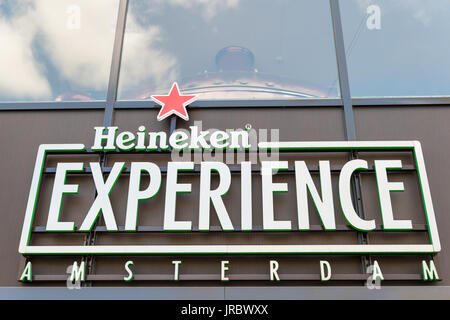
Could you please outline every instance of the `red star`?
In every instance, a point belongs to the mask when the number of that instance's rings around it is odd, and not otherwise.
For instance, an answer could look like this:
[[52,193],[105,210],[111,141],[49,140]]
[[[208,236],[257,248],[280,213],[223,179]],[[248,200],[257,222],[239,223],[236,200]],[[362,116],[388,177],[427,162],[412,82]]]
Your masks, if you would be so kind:
[[186,106],[197,99],[197,95],[180,95],[178,84],[174,82],[170,91],[168,95],[152,95],[151,97],[154,101],[162,106],[162,107],[157,117],[157,120],[160,121],[164,119],[173,114],[175,114],[187,121],[190,119],[187,113]]

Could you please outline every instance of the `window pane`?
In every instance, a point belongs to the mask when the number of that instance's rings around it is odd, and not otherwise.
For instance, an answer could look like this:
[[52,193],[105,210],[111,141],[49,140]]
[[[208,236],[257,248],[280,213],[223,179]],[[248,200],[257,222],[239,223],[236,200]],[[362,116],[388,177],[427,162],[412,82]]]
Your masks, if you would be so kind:
[[340,1],[352,96],[356,97],[371,96],[423,96],[450,95],[450,47],[447,34],[450,30],[450,0],[417,1],[409,0],[380,0],[374,1],[346,0]]
[[173,82],[177,81],[183,93],[197,93],[201,99],[256,99],[317,98],[336,97],[338,93],[337,71],[329,4],[329,0],[286,0],[282,1],[264,0],[159,0],[145,2],[130,0],[124,44],[119,92],[119,98],[123,100],[134,100],[149,99],[152,94],[167,94]]
[[106,96],[117,17],[119,0],[38,0],[34,1],[26,0],[15,1],[11,0],[3,0],[0,4],[0,101],[50,101],[103,100]]

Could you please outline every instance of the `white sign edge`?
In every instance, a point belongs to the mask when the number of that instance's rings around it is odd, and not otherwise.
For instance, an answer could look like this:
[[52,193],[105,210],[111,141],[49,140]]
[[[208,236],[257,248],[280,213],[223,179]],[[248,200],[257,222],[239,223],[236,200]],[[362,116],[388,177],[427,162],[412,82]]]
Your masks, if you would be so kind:
[[34,208],[45,159],[46,151],[83,151],[86,147],[82,144],[41,144],[37,154],[36,160],[19,247],[19,253],[24,254],[129,254],[134,253],[138,254],[191,253],[310,253],[353,253],[357,254],[372,253],[436,253],[441,249],[432,200],[427,177],[420,141],[330,141],[328,142],[260,142],[258,146],[261,149],[304,149],[311,148],[315,149],[336,148],[412,148],[415,154],[427,218],[431,244],[385,245],[262,245],[207,245],[179,246],[164,245],[148,246],[101,246],[97,245],[91,246],[28,246],[28,238],[30,234],[34,212]]

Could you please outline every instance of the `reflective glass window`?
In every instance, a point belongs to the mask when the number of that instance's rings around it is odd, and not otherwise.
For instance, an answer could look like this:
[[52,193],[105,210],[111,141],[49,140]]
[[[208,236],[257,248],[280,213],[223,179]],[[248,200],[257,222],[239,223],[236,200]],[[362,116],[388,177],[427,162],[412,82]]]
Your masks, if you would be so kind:
[[450,47],[448,37],[450,29],[450,0],[441,0],[346,0],[340,1],[351,91],[352,96],[357,97],[421,96],[450,96]]
[[173,82],[177,81],[183,93],[199,94],[199,99],[276,99],[333,98],[338,96],[338,81],[329,0],[283,0],[279,1],[265,0],[158,0],[148,1],[130,0],[123,51],[119,90],[119,100],[144,100],[155,94],[167,94]]
[[105,100],[110,70],[119,0],[16,0],[1,0],[0,5],[0,101],[83,101]]

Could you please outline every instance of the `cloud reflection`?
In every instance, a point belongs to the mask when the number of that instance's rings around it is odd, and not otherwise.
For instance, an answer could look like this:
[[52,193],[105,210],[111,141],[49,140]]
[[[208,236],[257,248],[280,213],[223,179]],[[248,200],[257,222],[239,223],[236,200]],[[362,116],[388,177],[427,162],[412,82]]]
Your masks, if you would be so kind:
[[[46,0],[26,1],[22,0],[15,2],[6,2],[1,9],[0,30],[1,45],[0,54],[0,100],[53,100],[56,96],[66,95],[70,99],[71,93],[77,94],[82,92],[94,99],[105,99],[108,82],[118,5],[118,0],[98,0],[94,1],[82,0]],[[72,29],[68,27],[68,21],[73,18],[67,8],[74,5],[79,6],[80,22],[79,28]]]

